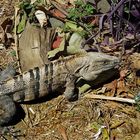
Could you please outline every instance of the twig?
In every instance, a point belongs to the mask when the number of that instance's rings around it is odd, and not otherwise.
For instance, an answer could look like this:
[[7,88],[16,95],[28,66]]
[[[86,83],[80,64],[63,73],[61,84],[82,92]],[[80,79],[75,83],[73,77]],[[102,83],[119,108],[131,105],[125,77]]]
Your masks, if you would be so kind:
[[19,38],[17,34],[17,20],[18,10],[19,10],[15,5],[15,24],[14,22],[15,26],[14,33],[15,41],[15,45],[16,57],[18,61],[17,63],[19,67],[18,69],[21,74],[21,69],[19,59],[19,55],[18,51],[19,45],[19,39],[18,41]]
[[[135,36],[133,35],[124,37],[121,39],[111,44],[111,45],[115,45],[120,44],[123,42],[127,43],[125,42],[129,41],[133,41],[135,39]],[[140,35],[137,35],[136,37],[139,41],[140,38]],[[135,46],[134,45],[134,47],[135,47]]]
[[82,43],[81,48],[85,48],[84,47],[88,42],[99,34],[99,30],[97,33],[92,35],[86,40],[85,39],[85,43],[84,41],[83,44]]
[[88,94],[87,94],[83,97],[86,98],[90,98],[97,99],[110,100],[114,101],[123,102],[135,104],[136,103],[135,100],[126,98],[112,97],[101,95],[90,94],[92,93]]
[[110,19],[115,12],[116,11],[118,10],[118,7],[119,9],[121,5],[125,2],[127,1],[125,0],[121,0],[111,12],[108,16],[108,19]]

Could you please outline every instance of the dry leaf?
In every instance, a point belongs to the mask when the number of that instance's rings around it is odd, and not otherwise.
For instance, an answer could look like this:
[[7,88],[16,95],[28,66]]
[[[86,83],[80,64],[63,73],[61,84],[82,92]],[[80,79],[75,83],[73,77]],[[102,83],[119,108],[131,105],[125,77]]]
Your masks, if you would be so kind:
[[37,10],[35,13],[35,15],[39,22],[42,28],[44,25],[47,25],[47,18],[46,14],[42,11],[41,10]]
[[58,130],[62,136],[64,140],[68,140],[68,137],[66,133],[66,128],[64,126],[60,125],[58,125]]
[[120,73],[120,79],[121,77],[123,80],[124,76],[125,78],[128,72],[128,70],[121,70]]
[[55,2],[56,2],[63,5],[63,4],[67,4],[67,0],[55,0]]
[[1,24],[0,29],[0,42],[7,46],[11,44],[13,40],[13,38],[12,34],[10,34],[12,30],[13,22],[11,19],[7,18],[8,19],[4,20],[5,21]]
[[133,68],[134,67],[136,69],[140,69],[140,54],[138,53],[134,53],[134,55],[132,55]]
[[66,18],[66,17],[62,12],[57,9],[52,9],[54,10],[50,10],[50,11],[55,17],[62,18]]
[[97,91],[97,94],[104,94],[106,91],[106,87],[102,87],[101,89]]
[[0,43],[4,43],[5,41],[5,33],[2,27],[0,25]]
[[62,40],[62,37],[57,36],[55,41],[53,43],[52,48],[54,49],[59,47]]
[[54,39],[53,37],[55,33],[55,30],[50,28],[47,28],[47,30],[45,30],[42,28],[38,28],[27,23],[26,27],[21,36],[19,40],[18,53],[20,61],[22,71],[26,71],[34,67],[42,66],[43,64],[48,62],[47,53],[50,49],[52,45],[52,40]]
[[117,80],[115,80],[110,83],[104,85],[104,87],[108,88],[105,90],[110,90],[109,95],[107,96],[111,96],[114,97],[116,92],[117,86]]
[[77,0],[69,0],[69,4],[70,3],[73,5],[75,5],[75,1]]
[[99,25],[99,17],[97,16],[93,17],[91,20],[91,24],[96,26]]
[[126,86],[125,87],[125,83],[124,80],[119,80],[117,84],[117,96],[121,97],[120,96],[120,94],[122,98],[124,94],[128,92],[128,90]]

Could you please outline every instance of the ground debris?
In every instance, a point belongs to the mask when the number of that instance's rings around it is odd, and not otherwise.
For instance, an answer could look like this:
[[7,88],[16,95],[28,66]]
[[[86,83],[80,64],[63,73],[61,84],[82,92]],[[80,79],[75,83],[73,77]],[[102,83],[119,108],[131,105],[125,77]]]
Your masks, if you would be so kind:
[[[52,100],[35,104],[21,105],[25,112],[24,116],[21,121],[14,126],[26,136],[20,138],[20,140],[32,139],[33,140],[93,140],[94,136],[98,136],[98,140],[103,140],[103,138],[117,139],[121,140],[128,139],[138,140],[140,136],[140,113],[137,111],[135,106],[131,104],[105,100],[103,100],[100,98],[96,99],[86,98],[81,98],[77,101],[73,103],[67,102],[62,95]],[[87,29],[84,24],[82,28],[72,22],[66,22],[72,26],[67,26],[67,28],[71,28],[71,36],[73,33],[73,29],[80,33],[85,34],[82,29],[85,28],[88,30],[90,34],[83,43],[83,47],[87,43],[91,44],[88,46],[93,52],[93,48],[96,50],[101,50],[109,53],[118,56],[120,50],[124,48],[123,53],[122,60],[124,60],[122,64],[122,68],[120,71],[120,77],[116,78],[116,80],[111,82],[107,85],[103,84],[102,90],[98,89],[92,90],[94,93],[94,95],[98,94],[102,96],[107,96],[115,98],[119,98],[121,97],[125,99],[127,98],[131,100],[140,92],[140,80],[139,76],[140,64],[140,57],[139,53],[133,53],[134,49],[138,49],[138,45],[137,41],[135,44],[135,39],[134,35],[127,36],[117,41],[112,37],[108,31],[108,25],[109,24],[105,23],[105,30],[101,32],[95,32],[99,30],[95,27],[93,32],[89,31],[89,26]],[[65,10],[68,7],[67,3],[71,3],[69,6],[74,6],[75,4],[73,0],[68,1],[56,0],[52,7],[50,0],[50,6],[49,8],[54,10],[50,10],[49,16],[59,20],[63,23],[62,26],[64,26],[66,18],[68,14]],[[9,47],[7,48],[0,44],[0,47],[2,46],[2,49],[0,48],[0,69],[5,69],[9,64],[14,63],[17,67],[17,62],[19,61],[15,55],[15,44],[11,43]],[[19,0],[0,0],[0,26],[7,18],[13,19],[14,13],[14,9],[15,3]],[[93,17],[85,17],[81,20],[91,22],[94,27],[104,22],[100,19],[99,21],[100,16],[104,18],[103,16],[91,15]],[[61,34],[57,32],[56,40],[59,39],[59,42],[54,45],[53,43],[52,49],[59,48],[60,42],[62,38]],[[0,37],[5,43],[3,31]],[[39,9],[44,9],[41,5]],[[128,48],[131,43],[131,49]],[[80,47],[79,43],[77,47]],[[65,9],[62,8],[64,5]],[[56,6],[55,4],[57,2]]]

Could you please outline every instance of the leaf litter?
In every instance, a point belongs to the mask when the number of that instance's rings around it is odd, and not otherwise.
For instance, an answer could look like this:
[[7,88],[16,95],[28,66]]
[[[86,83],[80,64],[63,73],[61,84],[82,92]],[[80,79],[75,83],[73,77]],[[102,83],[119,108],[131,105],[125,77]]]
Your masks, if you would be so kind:
[[[50,38],[49,42],[52,42],[48,45],[47,41],[43,46],[48,47],[46,51],[47,53],[46,60],[50,59],[56,59],[61,56],[82,52],[80,51],[100,51],[118,56],[120,53],[123,61],[120,71],[119,76],[98,88],[93,89],[88,85],[86,85],[80,90],[84,92],[88,90],[88,94],[83,95],[79,100],[73,103],[68,102],[61,96],[43,103],[37,104],[22,105],[26,114],[19,123],[15,124],[16,129],[20,129],[25,136],[19,139],[56,140],[60,139],[69,140],[75,140],[73,139],[81,140],[85,139],[92,140],[96,138],[100,140],[109,139],[131,139],[135,140],[139,139],[139,135],[140,117],[139,108],[132,103],[122,102],[118,100],[118,102],[112,101],[108,99],[103,100],[102,96],[111,97],[115,99],[120,98],[131,100],[138,99],[135,101],[139,101],[140,80],[139,75],[140,64],[139,63],[140,56],[139,55],[139,41],[140,37],[139,22],[139,1],[135,0],[130,3],[130,2],[123,0],[119,2],[113,0],[111,5],[106,1],[104,1],[105,7],[101,7],[102,0],[100,2],[96,1],[65,1],[61,0],[57,1],[37,1],[39,0],[28,2],[30,1],[13,1],[10,5],[8,0],[0,2],[1,7],[0,17],[1,21],[0,26],[1,27],[0,34],[0,67],[2,70],[6,68],[9,63],[13,63],[18,72],[17,66],[22,70],[23,69],[18,63],[18,61],[22,61],[22,55],[17,57],[17,49],[19,44],[17,42],[24,32],[28,21],[33,26],[40,27],[47,35],[47,40]],[[47,16],[39,23],[35,15],[36,11],[40,11]],[[58,19],[58,25],[55,25],[55,33],[49,30],[49,28],[53,27],[53,21],[52,24],[50,18]],[[100,96],[98,99],[85,98],[89,93]],[[37,39],[37,43],[43,42],[44,39],[41,36],[41,40]],[[31,45],[27,48],[32,50],[37,48]],[[6,19],[10,19],[13,23],[9,25]],[[44,62],[44,54],[40,53],[43,57],[39,58]],[[31,62],[28,54],[25,60]],[[78,37],[77,42],[71,38],[74,36],[74,38]],[[16,5],[15,10],[18,14],[14,13],[14,6]],[[32,44],[36,39],[31,41],[30,44]],[[27,70],[32,66],[28,65]],[[131,20],[131,18],[135,18],[137,20]],[[45,47],[42,48],[44,51]],[[13,18],[15,14],[15,19]],[[70,43],[72,41],[75,43]],[[65,46],[67,50],[65,51]]]

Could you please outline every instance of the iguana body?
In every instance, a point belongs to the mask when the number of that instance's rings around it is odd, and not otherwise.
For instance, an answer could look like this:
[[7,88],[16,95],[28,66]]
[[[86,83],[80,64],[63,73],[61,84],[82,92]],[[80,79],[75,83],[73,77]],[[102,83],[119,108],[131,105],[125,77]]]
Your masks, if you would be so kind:
[[15,102],[22,102],[34,100],[44,96],[45,99],[45,96],[65,87],[65,91],[64,93],[65,97],[69,100],[73,100],[77,95],[75,92],[76,86],[75,88],[75,83],[77,79],[81,78],[88,81],[93,81],[94,84],[97,84],[106,80],[110,77],[113,76],[113,72],[115,68],[119,63],[119,59],[116,57],[107,55],[102,53],[90,52],[91,53],[87,53],[79,55],[65,57],[51,62],[50,63],[39,68],[35,68],[28,71],[20,75],[18,75],[7,81],[4,81],[0,86],[0,109],[5,110],[1,112],[0,113],[0,126],[2,126],[11,120],[14,115],[16,111]]

